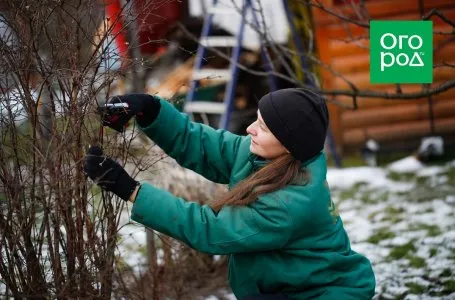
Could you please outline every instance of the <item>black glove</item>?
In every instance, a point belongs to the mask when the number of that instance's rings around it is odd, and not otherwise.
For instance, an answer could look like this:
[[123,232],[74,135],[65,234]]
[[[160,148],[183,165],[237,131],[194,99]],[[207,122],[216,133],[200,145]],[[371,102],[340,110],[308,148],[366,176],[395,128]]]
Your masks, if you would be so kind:
[[84,171],[91,179],[103,189],[107,191],[111,191],[122,199],[128,201],[131,195],[139,184],[139,183],[129,176],[129,174],[117,163],[111,159],[103,155],[103,152],[101,148],[97,146],[93,146],[89,148],[86,158],[85,157]]
[[127,125],[130,119],[134,116],[136,116],[137,123],[142,127],[146,127],[151,124],[157,117],[161,107],[160,100],[151,95],[143,94],[127,94],[129,95],[117,96],[112,97],[104,106],[98,108],[98,110],[102,116],[102,122],[104,126],[108,126],[121,133]]

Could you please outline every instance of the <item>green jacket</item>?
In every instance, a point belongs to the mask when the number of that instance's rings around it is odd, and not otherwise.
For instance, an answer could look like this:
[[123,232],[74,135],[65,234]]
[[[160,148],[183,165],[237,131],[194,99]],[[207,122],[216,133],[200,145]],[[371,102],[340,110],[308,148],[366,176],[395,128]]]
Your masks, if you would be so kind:
[[[310,181],[305,185],[290,185],[280,190],[261,196],[253,204],[242,207],[225,207],[217,214],[207,205],[186,201],[147,183],[143,183],[133,206],[131,219],[182,241],[201,252],[229,255],[229,283],[238,300],[249,295],[280,292],[296,299],[370,299],[374,296],[375,280],[370,263],[365,257],[351,250],[349,239],[331,200],[326,178],[326,160],[324,154],[320,154],[304,164],[310,175]],[[215,130],[207,126],[192,122],[167,102],[162,99],[160,112],[154,123],[142,130],[169,155],[177,160],[179,164],[194,171],[215,182],[226,184],[231,188],[266,163],[249,152],[250,137],[240,136],[221,130]]]

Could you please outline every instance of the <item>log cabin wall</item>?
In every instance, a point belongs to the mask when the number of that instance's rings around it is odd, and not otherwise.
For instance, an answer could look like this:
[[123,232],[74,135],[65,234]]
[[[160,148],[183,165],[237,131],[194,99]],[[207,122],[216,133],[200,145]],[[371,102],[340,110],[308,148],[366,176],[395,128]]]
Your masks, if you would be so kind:
[[[376,140],[382,145],[387,145],[391,148],[407,148],[416,147],[421,138],[429,134],[430,130],[428,98],[406,100],[391,100],[376,98],[358,98],[358,110],[345,109],[333,104],[329,104],[332,130],[338,149],[341,153],[354,149],[359,149],[370,137]],[[385,91],[396,92],[396,85],[379,84],[371,84],[369,70],[369,29],[342,20],[319,8],[313,7],[316,40],[321,61],[352,82],[361,90]],[[371,0],[365,2],[370,18],[376,20],[420,20],[419,0]],[[453,88],[432,97],[435,123],[435,133],[442,135],[448,140],[455,141],[455,89]],[[443,62],[455,65],[455,29],[436,16],[431,17],[434,32],[443,32],[447,34],[433,34],[434,66]],[[365,23],[367,21],[359,19],[353,5],[345,4],[351,1],[319,0],[327,9],[342,13],[345,17]],[[442,12],[453,22],[455,21],[455,0],[424,0],[424,13],[428,13],[431,9],[435,8]],[[349,85],[341,78],[337,77],[327,70],[321,70],[323,87],[330,89],[349,89]],[[434,79],[432,88],[455,77],[455,68],[447,67],[434,68]],[[402,84],[402,92],[418,92],[422,90],[422,85],[414,84]],[[334,100],[352,107],[352,97],[338,96]]]

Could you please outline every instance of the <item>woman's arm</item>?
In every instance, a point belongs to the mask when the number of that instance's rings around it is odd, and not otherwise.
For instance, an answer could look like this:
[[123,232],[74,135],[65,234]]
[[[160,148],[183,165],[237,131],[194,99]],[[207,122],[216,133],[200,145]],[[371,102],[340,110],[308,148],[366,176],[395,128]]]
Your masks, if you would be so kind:
[[226,254],[256,251],[264,251],[278,249],[284,246],[292,234],[292,219],[283,203],[278,199],[266,199],[267,195],[261,197],[254,206],[228,207],[223,208],[219,213],[215,213],[209,206],[181,199],[166,191],[157,188],[144,182],[141,187],[134,202],[132,213],[132,219],[147,226],[184,242],[193,248],[202,252],[217,254]]
[[187,115],[181,113],[169,103],[161,98],[161,107],[157,117],[153,123],[146,127],[140,127],[142,131],[170,156],[176,159],[179,164],[200,174],[210,180],[219,183],[229,183],[232,168],[235,161],[240,144],[245,137],[233,134],[224,130],[216,130],[206,125],[190,121]]

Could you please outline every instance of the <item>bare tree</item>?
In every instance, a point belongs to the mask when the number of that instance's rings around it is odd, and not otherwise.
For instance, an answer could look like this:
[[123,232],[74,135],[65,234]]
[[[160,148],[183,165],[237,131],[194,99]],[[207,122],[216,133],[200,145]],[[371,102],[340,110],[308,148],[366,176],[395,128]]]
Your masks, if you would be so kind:
[[[111,145],[111,155],[126,160],[128,149],[120,147],[117,140],[104,135],[98,116],[94,113],[98,105],[106,100],[112,83],[119,75],[119,71],[111,67],[118,62],[111,50],[113,45],[113,26],[119,19],[106,22],[104,7],[98,0],[68,1],[50,1],[4,0],[0,5],[2,33],[0,44],[1,91],[0,98],[1,115],[0,124],[1,141],[0,156],[1,253],[0,268],[2,292],[7,296],[18,298],[110,298],[115,287],[113,280],[120,213],[125,205],[88,183],[82,169],[85,152],[89,144],[102,143]],[[128,11],[124,9],[123,14],[127,15]]]

